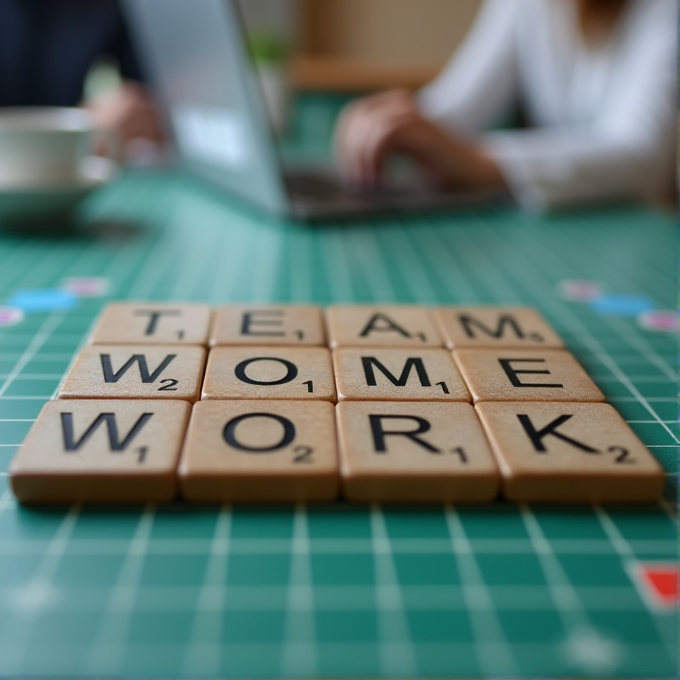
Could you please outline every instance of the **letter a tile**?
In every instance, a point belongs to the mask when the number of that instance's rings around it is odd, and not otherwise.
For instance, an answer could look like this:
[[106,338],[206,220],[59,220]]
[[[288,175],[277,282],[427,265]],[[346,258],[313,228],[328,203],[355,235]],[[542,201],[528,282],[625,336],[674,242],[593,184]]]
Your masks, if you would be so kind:
[[44,407],[12,463],[10,470],[12,488],[18,499],[25,503],[116,502],[152,502],[171,501],[176,495],[176,472],[181,446],[191,407],[188,403],[180,401],[132,400],[90,400],[50,401]]
[[419,349],[347,348],[333,351],[333,360],[339,400],[451,401],[469,402],[471,397],[448,351],[441,349]]
[[565,345],[562,340],[535,309],[526,307],[502,307],[482,306],[480,307],[442,307],[434,310],[434,316],[449,348],[454,349],[463,347],[478,348],[515,348],[519,349],[546,348],[561,348]]
[[475,403],[487,401],[544,401],[603,402],[606,398],[569,351],[561,350],[518,350],[514,349],[494,350],[460,349],[452,353]]
[[221,347],[210,350],[201,399],[295,399],[335,401],[336,394],[330,350],[319,347],[298,348],[280,347]]
[[508,500],[534,502],[652,502],[661,495],[664,483],[664,474],[660,465],[617,412],[609,404],[555,403],[523,403],[483,403],[475,407],[488,436],[503,477],[503,494]]
[[428,310],[424,307],[403,305],[374,306],[362,305],[339,305],[329,307],[326,312],[330,343],[333,349],[343,347],[410,347],[421,348],[442,347],[443,343]]
[[199,398],[206,352],[202,347],[101,345],[93,345],[83,349],[59,390],[58,398],[129,398],[178,399],[193,402]]
[[200,304],[141,303],[132,302],[111,304],[104,309],[91,335],[90,343],[98,344],[207,345],[208,335],[212,313],[209,305]]
[[336,499],[339,488],[339,479],[334,407],[330,402],[316,402],[259,400],[255,401],[202,401],[194,406],[179,469],[181,491],[185,499],[192,501],[221,502],[241,501],[256,502],[327,501]]
[[320,307],[308,305],[229,305],[217,309],[210,337],[210,346],[237,345],[294,346],[321,346],[325,344],[325,333],[323,315]]
[[343,402],[337,406],[343,493],[348,500],[367,502],[388,501],[405,502],[480,502],[494,500],[499,490],[499,473],[479,420],[469,404],[371,402]]

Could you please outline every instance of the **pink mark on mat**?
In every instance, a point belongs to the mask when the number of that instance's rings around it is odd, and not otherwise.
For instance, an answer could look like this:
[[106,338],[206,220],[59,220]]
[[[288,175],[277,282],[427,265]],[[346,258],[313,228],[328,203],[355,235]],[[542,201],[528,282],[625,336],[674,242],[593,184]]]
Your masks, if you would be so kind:
[[660,311],[656,310],[641,313],[637,318],[638,325],[644,329],[658,332],[673,333],[680,331],[680,316],[678,312],[669,310],[665,311]]
[[107,295],[110,289],[110,283],[109,279],[102,277],[71,277],[63,280],[60,287],[64,291],[78,298],[88,298],[101,297]]
[[589,302],[595,300],[603,294],[603,287],[601,283],[596,281],[580,280],[565,280],[559,283],[559,290],[561,297],[569,301],[584,302]]
[[20,308],[4,306],[6,307],[0,307],[0,327],[7,327],[19,324],[24,318],[24,312]]

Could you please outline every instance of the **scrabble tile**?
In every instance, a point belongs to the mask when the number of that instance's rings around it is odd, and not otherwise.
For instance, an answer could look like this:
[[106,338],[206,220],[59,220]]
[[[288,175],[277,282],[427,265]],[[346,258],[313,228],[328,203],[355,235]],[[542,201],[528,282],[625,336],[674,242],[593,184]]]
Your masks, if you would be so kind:
[[176,470],[183,438],[190,414],[190,404],[181,401],[135,400],[95,400],[50,401],[46,404],[11,465],[10,474],[12,489],[19,500],[26,503],[69,502],[152,502],[171,501],[176,495]]
[[339,400],[422,401],[470,401],[470,397],[461,377],[452,360],[450,353],[442,349],[421,349],[348,348],[335,350],[333,354],[334,369]]
[[199,398],[206,352],[202,347],[153,346],[93,345],[83,349],[59,390],[58,398],[119,398],[128,399],[139,398],[195,400]]
[[107,305],[101,314],[90,337],[90,344],[106,344],[201,345],[207,344],[212,312],[210,306],[203,304],[142,303],[132,302]]
[[319,347],[296,348],[278,347],[220,347],[210,350],[201,399],[295,399],[336,401],[336,392],[330,350]]
[[325,346],[325,332],[323,314],[320,307],[304,305],[258,305],[231,305],[217,308],[210,336],[210,346],[233,345],[298,346]]
[[617,412],[608,404],[510,402],[506,403],[483,403],[475,406],[488,436],[503,477],[503,495],[510,500],[533,502],[650,502],[660,497],[665,477],[662,468]]
[[338,497],[339,479],[334,407],[331,403],[318,401],[312,402],[262,400],[258,401],[202,401],[194,406],[179,469],[181,492],[186,500],[217,502],[234,501],[257,502],[328,501]]
[[443,347],[442,340],[429,311],[421,306],[397,305],[374,306],[368,305],[336,305],[327,308],[326,315],[330,344],[331,348],[348,347],[415,347],[420,348]]
[[606,401],[604,396],[573,356],[565,350],[528,350],[506,349],[497,350],[461,349],[452,353],[475,403],[483,401],[552,401],[597,402]]
[[491,501],[498,493],[500,476],[484,433],[471,405],[459,403],[342,402],[337,408],[343,494],[348,500],[369,502],[378,501],[417,502],[456,502]]
[[565,345],[562,340],[535,309],[526,307],[497,307],[489,306],[467,307],[452,306],[437,308],[433,313],[435,319],[448,347],[452,349],[462,347],[491,348],[561,348]]

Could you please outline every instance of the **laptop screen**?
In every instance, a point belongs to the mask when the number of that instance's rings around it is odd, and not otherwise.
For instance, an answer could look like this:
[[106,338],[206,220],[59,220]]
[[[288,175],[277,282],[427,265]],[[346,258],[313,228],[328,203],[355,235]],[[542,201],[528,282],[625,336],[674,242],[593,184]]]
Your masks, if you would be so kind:
[[284,213],[287,208],[287,200],[263,99],[245,44],[241,19],[235,0],[125,0],[125,8],[138,49],[150,78],[170,122],[181,157],[188,167],[226,189],[275,212]]

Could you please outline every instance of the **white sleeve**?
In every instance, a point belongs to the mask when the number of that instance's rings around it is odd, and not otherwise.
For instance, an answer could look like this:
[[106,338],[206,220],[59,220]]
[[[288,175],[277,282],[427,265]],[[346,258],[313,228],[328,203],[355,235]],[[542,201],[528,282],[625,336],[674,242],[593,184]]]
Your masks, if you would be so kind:
[[424,115],[446,128],[450,128],[463,135],[475,135],[496,122],[509,111],[517,95],[518,65],[516,50],[516,21],[520,15],[517,0],[486,0],[470,32],[460,47],[439,76],[418,93],[419,106]]
[[572,205],[625,198],[656,198],[671,185],[675,153],[675,80],[676,12],[674,0],[644,0],[636,4],[630,20],[632,26],[623,50],[617,52],[616,76],[595,120],[586,125],[539,130],[486,134],[482,139],[487,152],[498,162],[514,195],[524,207],[540,211],[568,207]]

